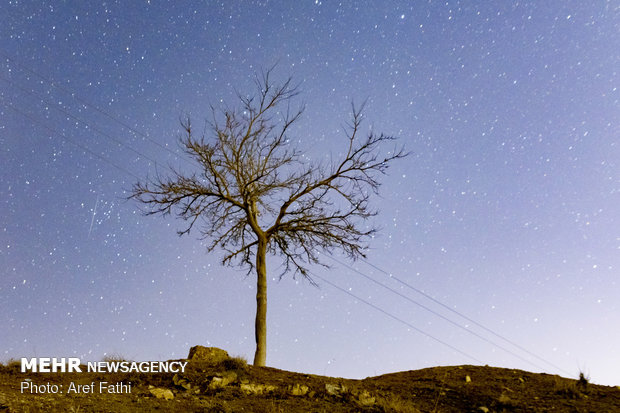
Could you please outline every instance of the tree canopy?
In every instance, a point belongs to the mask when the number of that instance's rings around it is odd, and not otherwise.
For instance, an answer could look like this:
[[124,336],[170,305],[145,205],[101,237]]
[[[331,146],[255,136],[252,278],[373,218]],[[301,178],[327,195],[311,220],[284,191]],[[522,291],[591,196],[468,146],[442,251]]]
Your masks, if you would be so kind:
[[[378,213],[370,205],[370,197],[380,187],[379,176],[384,173],[392,161],[408,155],[403,148],[396,146],[392,136],[370,133],[362,137],[363,107],[352,106],[351,120],[345,133],[346,151],[328,164],[309,161],[291,143],[290,130],[303,114],[305,108],[292,109],[292,101],[299,93],[291,78],[278,85],[272,81],[272,69],[256,76],[256,94],[250,97],[237,93],[240,105],[236,108],[212,109],[213,115],[205,133],[196,135],[189,116],[181,121],[184,133],[180,140],[182,146],[195,165],[197,172],[185,173],[171,168],[165,176],[159,175],[134,184],[131,197],[145,205],[144,214],[173,214],[186,222],[179,235],[188,234],[196,227],[204,240],[208,240],[208,251],[224,250],[222,264],[244,267],[257,273],[257,306],[256,329],[257,351],[254,364],[265,365],[266,307],[266,254],[281,256],[284,261],[283,275],[289,271],[302,275],[313,282],[308,269],[311,264],[321,264],[320,253],[330,254],[335,250],[342,251],[352,259],[363,256],[367,240],[377,229],[366,220]],[[382,156],[385,144],[392,144]]]

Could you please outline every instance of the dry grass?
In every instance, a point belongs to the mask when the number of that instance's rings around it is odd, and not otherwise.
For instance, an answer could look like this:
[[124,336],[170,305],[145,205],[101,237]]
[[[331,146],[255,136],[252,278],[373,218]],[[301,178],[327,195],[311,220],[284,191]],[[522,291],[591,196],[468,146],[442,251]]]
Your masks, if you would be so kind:
[[1,366],[11,369],[17,369],[21,368],[21,360],[19,360],[14,358],[10,358],[4,363],[0,363],[0,367]]
[[117,353],[111,353],[107,354],[107,352],[102,359],[102,361],[107,362],[128,362],[132,361],[122,356],[121,354]]
[[236,357],[231,357],[225,360],[220,363],[220,367],[228,371],[233,370],[237,371],[238,370],[245,371],[248,364],[247,360],[243,357],[239,356],[234,356]]
[[580,399],[587,398],[588,389],[589,383],[589,378],[584,375],[584,373],[580,372],[579,380],[568,379],[556,376],[554,379],[554,390],[556,394],[559,394],[571,399]]
[[413,406],[412,406],[411,402],[404,400],[399,397],[392,394],[386,397],[377,397],[375,405],[382,409],[386,412],[405,413],[421,413],[421,411]]

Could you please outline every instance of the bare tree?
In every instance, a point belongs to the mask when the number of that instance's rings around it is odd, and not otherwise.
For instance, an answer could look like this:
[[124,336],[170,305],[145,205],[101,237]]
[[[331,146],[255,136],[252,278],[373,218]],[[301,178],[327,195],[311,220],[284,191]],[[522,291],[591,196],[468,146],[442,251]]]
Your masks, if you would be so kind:
[[334,248],[342,251],[352,259],[364,256],[365,240],[377,230],[364,222],[377,213],[369,205],[370,195],[379,189],[378,175],[384,173],[390,162],[408,155],[403,149],[395,147],[384,156],[379,155],[379,147],[392,141],[394,137],[372,134],[361,138],[362,109],[352,108],[352,121],[348,126],[346,151],[338,161],[325,164],[308,162],[297,149],[291,147],[287,133],[303,113],[303,108],[291,110],[291,101],[299,92],[289,79],[281,84],[272,83],[269,70],[256,77],[257,94],[249,98],[238,94],[241,106],[237,109],[213,110],[213,119],[208,125],[209,134],[196,137],[189,118],[181,122],[185,131],[180,144],[199,167],[198,173],[187,174],[171,169],[168,177],[159,176],[134,184],[131,197],[146,205],[145,214],[174,214],[188,222],[179,235],[187,234],[198,224],[203,239],[209,240],[208,252],[220,247],[225,253],[222,264],[244,267],[257,275],[257,309],[255,321],[256,350],[253,365],[264,366],[266,359],[267,273],[266,268],[266,254],[282,256],[284,265],[281,276],[290,271],[305,277],[313,284],[307,265],[321,264],[319,257],[320,252],[331,254]]

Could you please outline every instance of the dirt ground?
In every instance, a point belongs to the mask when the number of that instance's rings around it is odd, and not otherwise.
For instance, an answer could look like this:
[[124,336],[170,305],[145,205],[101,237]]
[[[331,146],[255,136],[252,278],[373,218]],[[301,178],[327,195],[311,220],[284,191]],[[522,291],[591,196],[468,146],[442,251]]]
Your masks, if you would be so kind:
[[[21,373],[18,362],[0,365],[0,412],[268,412],[620,412],[620,388],[590,384],[585,380],[566,379],[559,376],[483,366],[468,366],[438,367],[390,374],[358,380],[343,379],[296,373],[265,367],[254,367],[237,358],[214,363],[206,361],[191,361],[183,374],[93,373]],[[75,389],[79,385],[96,390],[91,394],[68,392],[70,385]],[[24,382],[34,384],[47,392],[37,393],[22,389]],[[127,390],[122,393],[113,393],[108,390]],[[59,393],[49,393],[56,388]]]

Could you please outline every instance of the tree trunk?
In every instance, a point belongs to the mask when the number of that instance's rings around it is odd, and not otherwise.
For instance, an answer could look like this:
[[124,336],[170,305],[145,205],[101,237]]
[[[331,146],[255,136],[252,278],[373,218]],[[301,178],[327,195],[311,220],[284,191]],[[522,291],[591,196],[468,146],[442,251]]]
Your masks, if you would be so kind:
[[266,334],[267,298],[266,254],[267,242],[264,236],[259,236],[256,256],[257,290],[256,298],[257,302],[257,307],[255,323],[255,329],[256,349],[253,366],[265,366],[266,360]]

